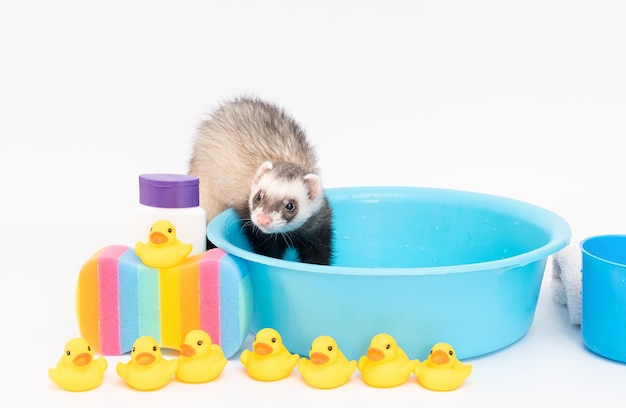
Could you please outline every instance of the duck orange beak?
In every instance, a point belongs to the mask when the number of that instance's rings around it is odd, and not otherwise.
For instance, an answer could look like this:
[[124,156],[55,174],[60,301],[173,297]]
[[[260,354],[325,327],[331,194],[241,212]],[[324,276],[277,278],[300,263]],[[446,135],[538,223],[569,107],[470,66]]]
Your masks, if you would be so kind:
[[367,351],[367,355],[370,360],[374,361],[378,361],[383,359],[384,358],[384,354],[380,349],[372,347],[369,347]]
[[73,364],[77,365],[78,366],[85,366],[91,362],[92,358],[90,354],[88,353],[80,353],[72,360]]
[[194,348],[187,344],[182,344],[180,347],[180,354],[183,356],[187,357],[194,356],[196,353]]
[[312,352],[310,356],[310,361],[313,363],[317,365],[322,365],[328,362],[329,360],[328,356],[326,354],[319,352]]
[[430,358],[433,363],[438,365],[447,364],[450,360],[448,356],[444,351],[440,350],[436,350],[431,354]]
[[264,343],[255,343],[253,347],[254,348],[254,352],[260,355],[265,355],[269,354],[273,351],[272,347]]
[[136,356],[135,361],[140,365],[147,365],[152,363],[156,358],[153,354],[146,352],[141,352]]
[[150,241],[155,244],[162,244],[167,242],[168,240],[167,236],[160,232],[156,231],[150,234]]

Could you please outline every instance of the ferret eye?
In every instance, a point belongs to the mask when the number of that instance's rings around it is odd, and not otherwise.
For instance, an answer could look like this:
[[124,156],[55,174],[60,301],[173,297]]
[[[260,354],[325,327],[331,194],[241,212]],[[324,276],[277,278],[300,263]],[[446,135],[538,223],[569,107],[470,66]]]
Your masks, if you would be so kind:
[[255,195],[254,200],[256,202],[261,202],[262,198],[262,194],[259,192]]
[[290,212],[295,210],[295,206],[292,202],[288,202],[285,206],[285,209]]

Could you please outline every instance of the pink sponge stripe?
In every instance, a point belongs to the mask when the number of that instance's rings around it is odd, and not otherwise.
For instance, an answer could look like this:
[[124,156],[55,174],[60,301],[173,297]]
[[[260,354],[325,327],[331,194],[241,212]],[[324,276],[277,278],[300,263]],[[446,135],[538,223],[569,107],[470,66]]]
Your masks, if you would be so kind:
[[220,310],[219,273],[219,260],[223,257],[224,252],[212,249],[203,256],[199,263],[199,281],[200,303],[199,307],[200,311],[200,322],[201,328],[209,334],[214,341],[221,338],[219,313],[215,312]]
[[103,354],[120,354],[121,346],[120,342],[119,329],[120,328],[119,315],[118,259],[128,248],[124,246],[113,245],[106,248],[99,256],[98,269],[98,282],[100,289],[99,305],[100,309],[100,347]]

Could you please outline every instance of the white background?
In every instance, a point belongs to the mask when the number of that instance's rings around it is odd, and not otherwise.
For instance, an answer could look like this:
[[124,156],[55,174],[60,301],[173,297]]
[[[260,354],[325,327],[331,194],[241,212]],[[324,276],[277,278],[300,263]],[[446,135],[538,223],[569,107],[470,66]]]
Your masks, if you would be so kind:
[[604,233],[626,233],[623,144],[626,133],[626,3],[617,0],[561,1],[273,1],[3,1],[0,5],[0,220],[2,240],[0,286],[1,349],[4,356],[0,397],[16,406],[130,406],[136,404],[224,406],[228,404],[344,406],[351,405],[414,406],[527,406],[531,403],[623,405],[626,366],[597,357],[584,348],[579,327],[569,323],[566,309],[554,302],[547,268],[533,326],[523,339],[509,348],[470,361],[475,369],[460,390],[440,394],[420,387],[414,378],[394,389],[375,389],[364,384],[357,373],[345,387],[327,391],[310,388],[295,370],[288,379],[271,384],[252,381],[235,356],[217,381],[200,386],[173,382],[160,391],[145,393],[130,390],[115,373],[114,365],[128,357],[110,357],[105,382],[96,390],[77,394],[61,390],[47,378],[47,369],[55,365],[67,340],[78,335],[74,309],[76,277],[81,266],[95,251],[109,244],[132,244],[133,210],[138,198],[137,174],[156,172],[185,173],[195,128],[204,115],[225,99],[248,92],[284,106],[302,124],[317,147],[326,187],[361,185],[407,185],[463,189],[516,198],[549,208],[571,223],[573,246],[586,236]]

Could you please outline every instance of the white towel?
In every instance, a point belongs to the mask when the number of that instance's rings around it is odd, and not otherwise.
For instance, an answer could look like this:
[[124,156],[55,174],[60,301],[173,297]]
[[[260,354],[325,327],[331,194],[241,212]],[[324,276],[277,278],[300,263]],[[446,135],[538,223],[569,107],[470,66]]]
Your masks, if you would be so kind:
[[554,293],[554,298],[557,303],[566,306],[568,310],[570,323],[580,325],[581,321],[582,297],[581,291],[582,287],[582,255],[578,246],[570,245],[553,255],[552,282],[551,286]]

